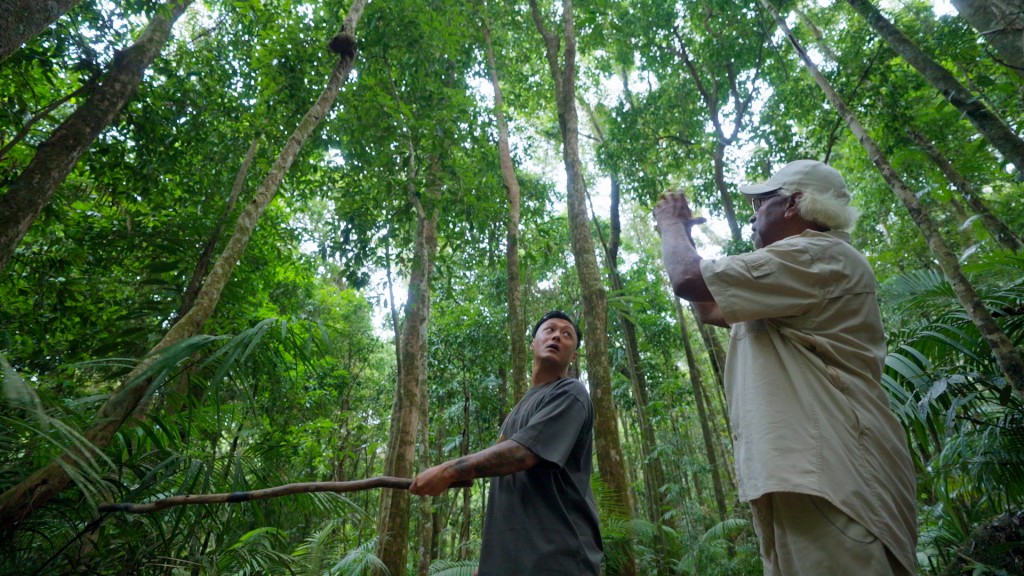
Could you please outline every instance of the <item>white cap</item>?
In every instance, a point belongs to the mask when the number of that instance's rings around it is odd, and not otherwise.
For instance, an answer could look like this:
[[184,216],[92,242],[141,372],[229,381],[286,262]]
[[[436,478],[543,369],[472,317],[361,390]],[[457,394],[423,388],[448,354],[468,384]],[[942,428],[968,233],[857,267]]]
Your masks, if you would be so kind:
[[813,160],[797,160],[786,165],[765,182],[743,186],[738,189],[745,195],[755,197],[765,195],[781,189],[800,191],[806,194],[833,197],[848,202],[850,198],[844,179],[838,171],[824,163]]

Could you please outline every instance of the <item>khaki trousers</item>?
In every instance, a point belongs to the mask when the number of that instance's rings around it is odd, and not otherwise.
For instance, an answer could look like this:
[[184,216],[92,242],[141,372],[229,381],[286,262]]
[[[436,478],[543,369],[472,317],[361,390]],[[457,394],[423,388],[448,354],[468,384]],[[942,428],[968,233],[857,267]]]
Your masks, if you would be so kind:
[[826,499],[805,494],[779,492],[767,494],[751,502],[755,530],[760,542],[765,576],[912,576],[871,532],[834,506]]

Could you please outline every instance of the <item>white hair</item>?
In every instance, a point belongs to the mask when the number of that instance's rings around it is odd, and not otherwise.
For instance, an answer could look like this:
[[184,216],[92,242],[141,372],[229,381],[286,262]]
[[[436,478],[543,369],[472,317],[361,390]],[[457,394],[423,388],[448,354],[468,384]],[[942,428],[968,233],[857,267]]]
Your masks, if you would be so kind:
[[[797,208],[800,215],[805,219],[825,227],[831,230],[848,232],[852,229],[860,214],[859,210],[849,204],[848,197],[840,198],[831,194],[809,193],[802,192],[797,201]],[[792,189],[780,189],[778,193],[786,198],[801,190]]]

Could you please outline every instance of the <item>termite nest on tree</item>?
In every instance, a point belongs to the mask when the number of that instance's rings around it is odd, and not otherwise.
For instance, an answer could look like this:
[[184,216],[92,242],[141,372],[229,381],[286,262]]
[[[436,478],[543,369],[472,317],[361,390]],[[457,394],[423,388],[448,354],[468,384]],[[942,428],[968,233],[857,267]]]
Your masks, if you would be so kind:
[[343,30],[330,39],[328,46],[331,51],[345,57],[354,57],[357,46],[357,42],[353,35]]

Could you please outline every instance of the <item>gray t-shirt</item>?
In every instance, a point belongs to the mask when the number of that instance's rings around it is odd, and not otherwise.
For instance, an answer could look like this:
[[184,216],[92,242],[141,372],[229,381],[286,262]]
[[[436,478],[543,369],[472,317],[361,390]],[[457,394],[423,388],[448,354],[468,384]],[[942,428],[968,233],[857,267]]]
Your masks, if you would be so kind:
[[529,470],[492,478],[484,523],[479,576],[524,575],[599,576],[602,550],[598,516],[591,489],[593,410],[589,393],[578,379],[564,378],[551,384],[531,388],[506,419],[498,441],[510,439],[523,445],[541,458],[541,462]]

